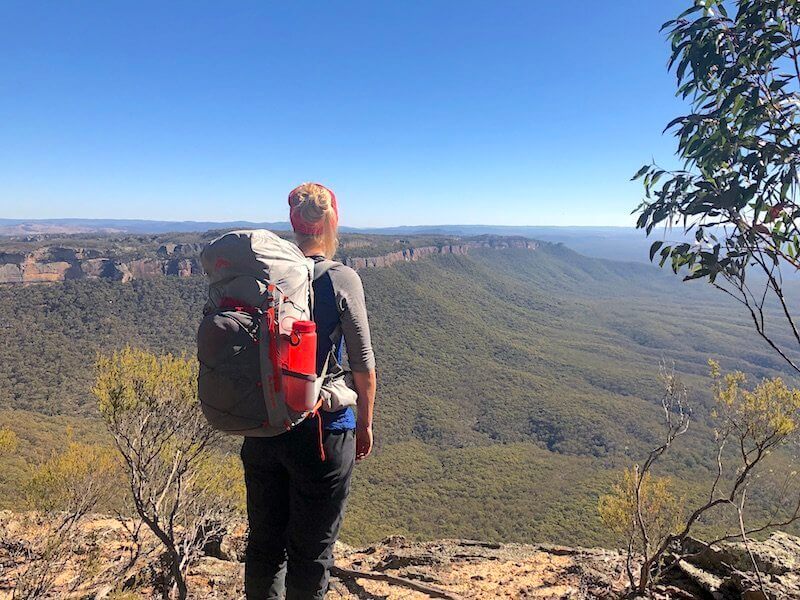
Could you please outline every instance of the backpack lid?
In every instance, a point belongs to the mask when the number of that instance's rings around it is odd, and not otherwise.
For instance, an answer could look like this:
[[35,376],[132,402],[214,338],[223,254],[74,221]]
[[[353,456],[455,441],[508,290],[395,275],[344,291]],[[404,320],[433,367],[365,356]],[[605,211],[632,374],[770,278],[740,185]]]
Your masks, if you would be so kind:
[[309,291],[314,271],[314,261],[304,256],[295,244],[263,229],[231,231],[215,239],[203,249],[200,260],[209,282],[209,303],[218,308],[223,298],[234,298],[256,307],[262,307],[268,295],[268,285],[275,285],[285,295],[303,307],[307,307]]

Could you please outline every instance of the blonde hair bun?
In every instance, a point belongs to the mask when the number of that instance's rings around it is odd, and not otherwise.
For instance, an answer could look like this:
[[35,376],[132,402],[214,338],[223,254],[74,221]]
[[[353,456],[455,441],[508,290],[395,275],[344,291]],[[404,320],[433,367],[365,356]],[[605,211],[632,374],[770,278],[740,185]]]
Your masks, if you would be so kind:
[[332,197],[330,191],[322,185],[314,183],[304,183],[293,190],[289,198],[293,214],[296,210],[298,215],[303,221],[310,223],[316,223],[323,220],[328,215],[334,212]]
[[338,208],[335,194],[329,189],[317,183],[303,183],[290,192],[288,199],[290,207],[290,220],[296,236],[298,243],[304,250],[312,246],[323,248],[326,256],[332,258],[338,245],[337,233],[338,225]]

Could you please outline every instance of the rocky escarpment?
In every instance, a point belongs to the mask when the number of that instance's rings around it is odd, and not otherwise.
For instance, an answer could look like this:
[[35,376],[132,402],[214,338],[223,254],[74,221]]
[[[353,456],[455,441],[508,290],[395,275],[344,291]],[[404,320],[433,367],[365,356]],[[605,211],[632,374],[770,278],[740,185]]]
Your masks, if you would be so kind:
[[[623,557],[618,552],[599,549],[586,550],[542,545],[504,544],[462,540],[441,540],[430,542],[414,542],[395,535],[366,548],[356,548],[337,542],[330,591],[326,597],[331,600],[394,599],[398,600],[524,598],[617,598],[624,587]],[[44,516],[35,514],[18,514],[0,511],[0,600],[12,600],[16,591],[27,587],[31,578],[50,569],[48,589],[38,598],[156,598],[160,569],[158,543],[145,529],[135,545],[129,533],[137,523],[100,516],[86,518],[71,545],[45,556],[41,553]],[[244,522],[231,523],[228,534],[207,547],[190,568],[188,575],[189,596],[196,599],[243,598],[243,561],[246,531]]]
[[0,252],[0,283],[10,284],[19,283],[42,283],[81,279],[105,279],[125,282],[136,279],[170,276],[186,277],[203,273],[199,261],[200,244],[167,244],[160,247],[155,256],[111,256],[101,250],[91,249],[47,246],[27,253]]
[[[336,542],[329,600],[393,599],[422,600],[433,598],[452,600],[508,598],[588,599],[609,600],[625,597],[627,581],[624,553],[615,550],[574,548],[547,544],[506,544],[466,540],[413,541],[396,535],[362,549]],[[51,546],[42,537],[49,524],[44,514],[0,511],[0,600],[9,600],[35,576],[49,575],[48,589],[36,598],[154,598],[160,573],[159,544],[145,527],[135,541],[131,536],[138,522],[99,516],[86,517],[68,546]],[[717,600],[779,600],[800,598],[800,539],[778,531],[763,541],[725,542],[710,548],[695,540],[688,540],[676,568],[669,568],[648,597],[654,600],[686,600],[706,598]],[[241,598],[246,525],[241,519],[229,523],[228,533],[210,543],[189,570],[188,581],[192,599]]]
[[[203,274],[199,258],[203,243],[164,243],[154,252],[133,251],[129,253],[124,252],[59,246],[45,246],[29,252],[0,252],[0,284],[19,284],[55,282],[80,279],[104,279],[126,282],[131,280],[169,276],[186,277]],[[404,262],[414,262],[430,256],[443,254],[462,255],[478,249],[498,249],[517,248],[533,250],[539,247],[538,242],[521,238],[489,238],[417,247],[407,245],[400,250],[372,256],[351,256],[351,252],[366,245],[361,241],[343,243],[342,261],[356,270],[377,267],[385,267]]]
[[536,241],[512,238],[514,239],[492,239],[477,241],[471,241],[458,244],[449,244],[438,246],[427,246],[416,248],[412,247],[378,256],[370,257],[346,257],[342,262],[356,270],[372,267],[384,267],[403,262],[413,262],[433,255],[444,254],[466,255],[473,250],[486,248],[491,249],[501,249],[516,248],[534,250],[540,245]]

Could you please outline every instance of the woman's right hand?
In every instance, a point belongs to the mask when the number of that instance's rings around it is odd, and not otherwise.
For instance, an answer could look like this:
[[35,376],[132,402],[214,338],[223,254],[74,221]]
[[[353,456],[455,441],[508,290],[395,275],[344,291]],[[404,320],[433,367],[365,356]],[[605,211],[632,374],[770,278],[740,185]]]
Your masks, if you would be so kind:
[[372,427],[370,426],[356,426],[356,460],[360,461],[368,457],[371,453],[374,441]]
[[358,396],[357,400],[356,453],[356,460],[360,461],[368,457],[373,447],[373,433],[372,429],[374,404],[376,391],[376,376],[375,369],[361,372],[352,371],[354,385]]

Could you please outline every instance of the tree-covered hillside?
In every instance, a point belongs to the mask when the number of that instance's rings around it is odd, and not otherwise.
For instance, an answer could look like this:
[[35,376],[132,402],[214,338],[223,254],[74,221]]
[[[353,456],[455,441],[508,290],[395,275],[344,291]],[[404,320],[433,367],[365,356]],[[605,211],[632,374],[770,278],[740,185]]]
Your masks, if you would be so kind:
[[[428,538],[455,535],[478,538],[594,544],[606,542],[596,517],[597,495],[607,488],[611,470],[626,464],[654,442],[659,426],[657,370],[660,359],[672,360],[685,377],[698,413],[694,434],[672,469],[683,476],[688,494],[711,460],[705,444],[712,432],[704,425],[708,395],[705,361],[710,356],[760,377],[778,373],[784,368],[752,333],[745,319],[730,302],[706,287],[682,284],[651,267],[589,259],[562,247],[546,245],[536,250],[477,250],[466,256],[445,255],[392,267],[363,270],[379,368],[376,456],[359,467],[345,535],[352,541],[365,541],[394,531]],[[9,424],[27,444],[57,447],[59,438],[33,437],[22,423],[37,419],[36,413],[92,418],[96,412],[89,391],[95,354],[129,344],[162,351],[191,353],[205,291],[203,278],[166,278],[130,282],[78,281],[49,286],[0,288],[0,425]],[[6,504],[20,500],[11,483],[6,485]],[[46,431],[56,431],[63,418],[48,418]]]

